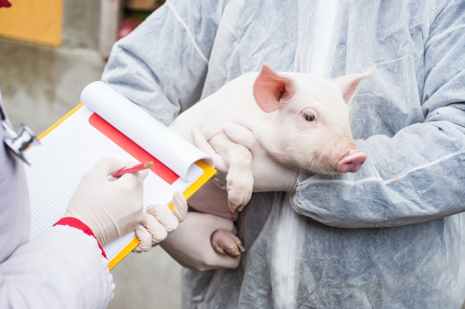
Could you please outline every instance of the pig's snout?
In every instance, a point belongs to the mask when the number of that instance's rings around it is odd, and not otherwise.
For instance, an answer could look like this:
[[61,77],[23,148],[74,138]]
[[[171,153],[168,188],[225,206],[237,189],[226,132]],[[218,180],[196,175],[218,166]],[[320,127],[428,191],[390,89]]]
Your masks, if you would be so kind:
[[346,157],[338,163],[338,169],[340,173],[348,173],[346,172],[356,173],[361,167],[366,160],[368,156],[364,153],[355,148],[356,149],[352,149]]

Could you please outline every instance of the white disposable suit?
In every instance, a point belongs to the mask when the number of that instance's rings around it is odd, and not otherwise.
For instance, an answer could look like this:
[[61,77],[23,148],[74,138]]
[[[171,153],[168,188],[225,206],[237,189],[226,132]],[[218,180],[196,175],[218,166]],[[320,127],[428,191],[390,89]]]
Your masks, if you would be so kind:
[[180,113],[233,79],[247,72],[258,71],[264,62],[279,72],[302,72],[329,78],[362,72],[375,64],[377,71],[371,78],[362,81],[350,102],[352,129],[359,149],[369,156],[359,173],[329,176],[311,175],[302,169],[295,193],[255,193],[237,221],[238,235],[246,248],[238,269],[200,272],[183,270],[183,308],[460,308],[465,298],[465,185],[465,24],[465,1],[387,0],[360,1],[306,0],[238,0],[222,1],[200,0],[169,0],[130,35],[116,44],[103,77],[106,83],[168,125]]
[[113,296],[114,284],[108,268],[108,262],[102,255],[96,239],[75,228],[66,226],[55,226],[28,242],[30,235],[30,212],[26,178],[23,163],[8,151],[3,141],[6,134],[2,126],[0,126],[0,308],[45,308],[49,309],[88,308],[105,308]]

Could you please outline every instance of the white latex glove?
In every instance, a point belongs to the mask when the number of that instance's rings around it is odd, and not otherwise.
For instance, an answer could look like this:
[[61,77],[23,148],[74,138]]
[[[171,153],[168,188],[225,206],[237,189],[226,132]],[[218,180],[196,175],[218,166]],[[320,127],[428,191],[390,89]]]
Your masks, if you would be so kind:
[[204,271],[213,269],[228,268],[233,269],[238,267],[240,262],[240,257],[234,258],[216,253],[212,247],[211,240],[211,236],[217,229],[224,229],[234,234],[238,233],[232,221],[208,214],[192,212],[188,212],[184,222],[159,245],[180,264],[185,267],[194,270]]
[[[228,123],[223,125],[223,132],[231,141],[244,146],[250,150],[253,156],[253,164],[252,169],[254,180],[253,192],[260,192],[280,191],[293,192],[296,186],[298,174],[298,169],[289,168],[281,164],[271,157],[262,145],[254,136],[250,130],[237,124]],[[221,156],[217,153],[198,130],[192,132],[195,145],[213,158],[215,163],[215,167],[218,171],[217,175],[213,178],[213,182],[221,188],[225,188],[225,179],[229,166],[228,162],[225,162]]]
[[119,160],[111,158],[105,158],[100,161],[89,171],[83,176],[68,206],[65,217],[74,217],[80,220],[91,229],[101,245],[103,246],[135,229],[138,224],[142,219],[143,215],[143,182],[148,174],[147,170],[134,173],[128,173],[117,179],[108,180],[108,176],[116,172],[122,168],[133,166],[135,163],[125,163]]
[[174,209],[172,213],[168,206],[164,205],[149,205],[146,210],[141,223],[136,229],[136,235],[140,241],[138,246],[134,250],[135,253],[147,252],[155,245],[162,241],[172,232],[177,228],[180,222],[183,222],[186,217],[188,208],[186,200],[183,194],[179,191],[175,191],[173,196]]

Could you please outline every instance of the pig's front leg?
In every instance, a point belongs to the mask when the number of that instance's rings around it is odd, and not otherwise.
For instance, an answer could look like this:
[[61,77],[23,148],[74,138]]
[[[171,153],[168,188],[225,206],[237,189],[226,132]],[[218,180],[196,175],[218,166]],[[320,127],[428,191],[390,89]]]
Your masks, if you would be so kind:
[[227,183],[228,201],[229,208],[233,213],[237,208],[240,212],[245,207],[250,200],[252,193],[254,181],[252,171],[252,155],[248,148],[233,142],[227,137],[222,132],[213,136],[209,141],[211,145],[221,156],[225,161],[229,163],[229,169],[226,178]]

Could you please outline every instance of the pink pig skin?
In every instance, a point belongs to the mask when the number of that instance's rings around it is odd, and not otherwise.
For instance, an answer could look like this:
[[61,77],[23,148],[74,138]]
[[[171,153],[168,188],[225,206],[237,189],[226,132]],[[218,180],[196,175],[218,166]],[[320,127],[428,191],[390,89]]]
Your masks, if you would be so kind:
[[227,194],[225,190],[221,189],[216,185],[212,182],[207,182],[204,186],[193,195],[188,201],[189,206],[193,208],[197,211],[214,215],[228,219],[234,221],[238,218],[238,211],[231,212],[228,206]]

